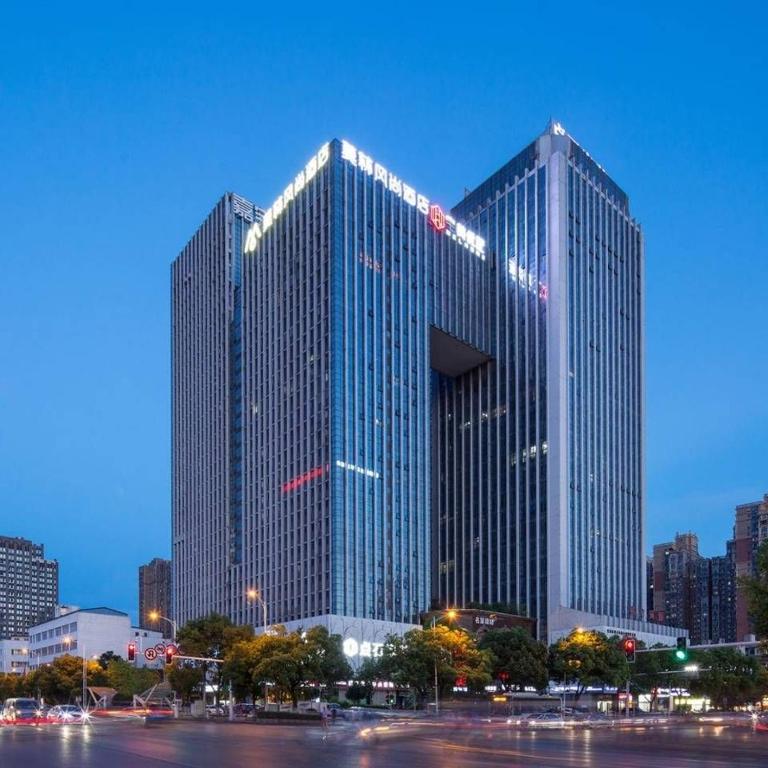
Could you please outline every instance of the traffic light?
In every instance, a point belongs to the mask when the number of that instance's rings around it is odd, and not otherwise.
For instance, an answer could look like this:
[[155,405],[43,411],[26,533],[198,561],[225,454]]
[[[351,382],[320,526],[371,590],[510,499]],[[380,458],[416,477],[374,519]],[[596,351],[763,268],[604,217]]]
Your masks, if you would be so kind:
[[136,645],[133,641],[128,644],[127,654],[128,652],[128,662],[135,662]]
[[675,659],[680,662],[684,662],[688,660],[688,638],[683,636],[677,638],[675,654]]
[[626,658],[629,663],[634,663],[636,658],[636,642],[635,638],[631,637],[625,637],[623,641],[622,645]]
[[170,643],[165,647],[165,661],[166,665],[170,665],[172,663],[174,655],[178,654],[178,648],[174,644]]

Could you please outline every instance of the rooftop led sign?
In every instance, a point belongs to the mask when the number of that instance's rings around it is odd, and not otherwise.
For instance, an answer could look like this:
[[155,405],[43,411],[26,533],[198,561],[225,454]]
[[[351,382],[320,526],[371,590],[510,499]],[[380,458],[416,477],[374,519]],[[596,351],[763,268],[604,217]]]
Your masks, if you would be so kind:
[[[428,220],[433,229],[455,240],[481,259],[485,259],[485,240],[449,215],[438,205],[434,203],[390,172],[383,166],[345,140],[342,140],[342,159],[374,178],[374,180],[399,197],[407,204],[418,209]],[[330,147],[327,142],[320,149],[265,212],[261,222],[254,222],[248,230],[244,248],[245,254],[254,252],[258,242],[261,238],[279,218],[296,196],[327,162],[330,155]]]

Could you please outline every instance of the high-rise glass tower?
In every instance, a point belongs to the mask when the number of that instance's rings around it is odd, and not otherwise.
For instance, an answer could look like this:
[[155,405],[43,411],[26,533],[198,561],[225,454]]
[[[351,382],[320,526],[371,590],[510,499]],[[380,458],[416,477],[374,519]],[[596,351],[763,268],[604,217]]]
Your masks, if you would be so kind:
[[242,460],[242,245],[245,229],[260,217],[260,211],[244,198],[230,193],[223,196],[173,263],[171,272],[172,294],[172,499],[173,609],[179,624],[214,611],[237,618],[237,605],[233,591],[242,559]]
[[260,614],[247,596],[256,589],[268,608],[269,622],[302,622],[319,617],[398,623],[414,622],[431,601],[447,605],[504,602],[537,619],[541,638],[574,626],[620,627],[644,619],[643,494],[643,241],[624,192],[556,122],[449,212],[350,142],[334,140],[320,148],[266,211],[230,214],[226,197],[174,264],[174,543],[175,605],[180,622],[213,608],[258,624]]
[[487,242],[488,274],[482,297],[490,360],[461,377],[440,380],[436,401],[435,446],[440,474],[433,501],[437,513],[436,592],[442,603],[505,602],[539,619],[539,633],[595,624],[595,616],[607,617],[600,625],[645,618],[643,535],[643,251],[641,230],[630,214],[628,197],[595,161],[554,121],[540,137],[470,193],[452,210],[455,217],[475,229]]

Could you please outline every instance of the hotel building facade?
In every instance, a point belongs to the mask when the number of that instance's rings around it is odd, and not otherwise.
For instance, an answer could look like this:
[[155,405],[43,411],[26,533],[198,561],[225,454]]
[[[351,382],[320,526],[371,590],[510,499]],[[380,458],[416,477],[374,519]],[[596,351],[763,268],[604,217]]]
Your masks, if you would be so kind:
[[550,639],[577,625],[647,634],[643,546],[643,243],[626,195],[556,122],[451,210],[438,205],[393,171],[345,140],[323,145],[266,211],[227,194],[172,267],[173,323],[173,556],[176,617],[180,623],[213,610],[260,625],[264,600],[269,623],[334,625],[394,630],[413,624],[429,606],[502,602],[537,620],[537,635]]

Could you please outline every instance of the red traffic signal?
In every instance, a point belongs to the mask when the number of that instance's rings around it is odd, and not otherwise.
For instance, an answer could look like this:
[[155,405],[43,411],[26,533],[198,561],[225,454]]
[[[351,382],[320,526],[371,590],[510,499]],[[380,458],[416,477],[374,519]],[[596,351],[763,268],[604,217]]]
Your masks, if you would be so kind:
[[174,656],[178,654],[178,649],[173,643],[166,645],[165,650],[165,662],[167,665],[172,663]]
[[636,642],[635,638],[631,637],[626,637],[623,641],[622,645],[627,661],[631,663],[635,661],[636,655]]
[[127,654],[128,652],[128,662],[134,662],[135,660],[136,649],[136,645],[133,641],[128,644]]

